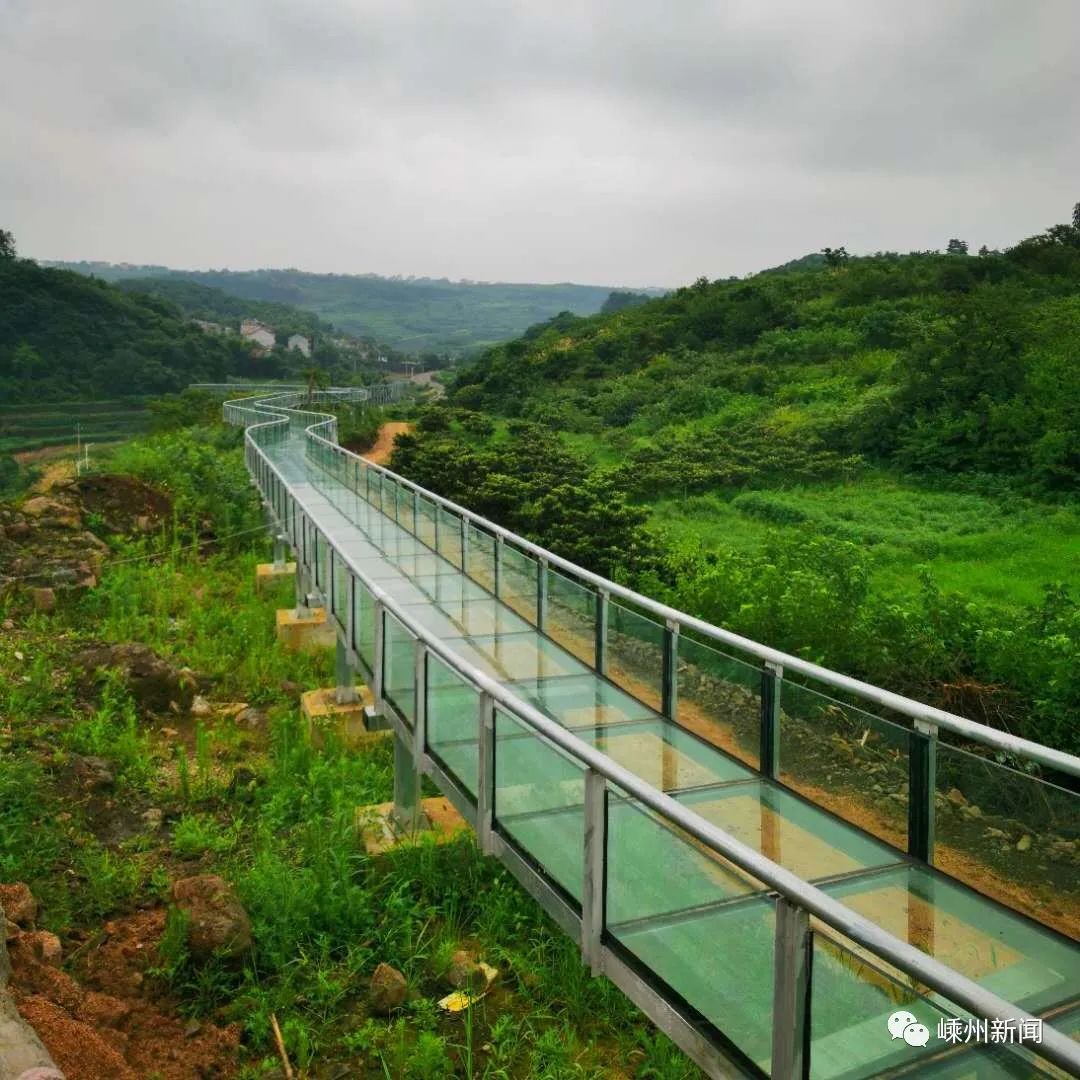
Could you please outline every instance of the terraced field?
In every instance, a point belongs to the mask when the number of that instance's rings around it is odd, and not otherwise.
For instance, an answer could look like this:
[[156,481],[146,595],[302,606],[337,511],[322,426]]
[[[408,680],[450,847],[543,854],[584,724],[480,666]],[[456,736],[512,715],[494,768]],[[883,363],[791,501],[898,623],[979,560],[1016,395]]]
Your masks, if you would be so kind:
[[0,405],[0,455],[13,455],[60,445],[74,444],[77,440],[97,444],[123,440],[147,429],[150,415],[144,399],[131,398],[94,402],[49,402],[37,404]]

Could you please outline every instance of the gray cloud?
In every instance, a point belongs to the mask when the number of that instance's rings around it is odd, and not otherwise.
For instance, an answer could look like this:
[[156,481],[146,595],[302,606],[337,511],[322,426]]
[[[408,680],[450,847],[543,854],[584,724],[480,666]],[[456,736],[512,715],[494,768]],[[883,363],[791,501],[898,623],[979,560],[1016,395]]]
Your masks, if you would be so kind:
[[330,0],[309,4],[271,0],[142,0],[0,0],[0,217],[27,255],[207,266],[292,265],[317,270],[646,284],[747,272],[833,243],[857,249],[940,247],[950,235],[1001,246],[1064,217],[1080,193],[1080,84],[1074,59],[1080,15],[1074,0],[818,0],[685,0],[669,6],[641,0],[536,3],[487,0]]

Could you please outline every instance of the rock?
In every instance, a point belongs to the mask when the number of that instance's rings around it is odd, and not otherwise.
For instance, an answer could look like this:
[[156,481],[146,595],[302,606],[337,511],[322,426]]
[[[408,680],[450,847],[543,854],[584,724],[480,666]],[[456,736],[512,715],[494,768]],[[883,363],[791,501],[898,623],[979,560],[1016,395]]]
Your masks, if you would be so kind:
[[210,717],[213,713],[213,709],[209,702],[201,695],[196,695],[192,701],[190,708],[190,712],[192,716],[200,718]]
[[385,1016],[401,1006],[405,1001],[407,993],[407,983],[401,972],[386,963],[380,963],[373,973],[369,990],[369,1004],[374,1013]]
[[4,939],[5,943],[10,943],[16,940],[22,932],[17,924],[9,919],[4,918]]
[[32,531],[29,525],[23,521],[18,521],[6,527],[7,537],[13,540],[26,540],[32,535]]
[[138,515],[135,519],[135,526],[138,531],[145,533],[153,531],[154,527],[154,521],[147,515]]
[[946,798],[951,805],[958,807],[967,805],[967,799],[960,790],[954,787],[947,792]]
[[90,790],[103,790],[112,787],[115,781],[109,762],[101,757],[72,754],[70,760],[72,772],[75,778],[80,785]]
[[41,525],[70,529],[82,529],[81,511],[77,507],[46,496],[36,496],[26,501],[21,508],[25,516],[41,521]]
[[253,801],[255,789],[260,784],[260,777],[250,769],[245,767],[238,767],[233,773],[227,791],[229,797],[237,801],[247,803]]
[[236,714],[235,721],[237,725],[255,729],[265,724],[267,719],[265,715],[259,710],[249,705]]
[[168,709],[170,701],[176,701],[181,708],[189,706],[195,695],[195,680],[160,657],[151,648],[139,643],[94,646],[83,650],[75,656],[75,662],[85,670],[94,671],[100,668],[115,668],[122,672],[133,696],[140,705],[147,709],[163,711]]
[[1030,834],[1026,834],[1020,838],[1016,845],[1016,849],[1021,852],[1029,850],[1032,845],[1032,838]]
[[188,918],[187,944],[192,954],[199,959],[208,959],[215,954],[236,957],[251,947],[251,926],[249,916],[236,897],[231,885],[217,875],[199,875],[175,881],[172,888],[173,902]]
[[158,808],[151,808],[142,813],[141,819],[148,828],[155,831],[161,827],[163,819],[163,811]]
[[453,954],[446,978],[449,985],[452,989],[478,989],[482,987],[484,982],[484,975],[476,961],[469,953],[463,950],[459,950]]
[[34,607],[36,611],[44,613],[52,612],[55,608],[56,604],[56,597],[53,589],[46,587],[37,587],[29,590]]
[[36,900],[28,887],[23,882],[6,885],[0,884],[0,905],[7,919],[18,926],[28,930],[33,928],[38,912],[38,905]]
[[11,631],[15,629],[15,621],[9,618],[4,620],[2,625],[4,630]]
[[108,553],[110,549],[107,543],[106,543],[92,532],[85,531],[81,534],[80,538],[100,552],[104,553]]
[[300,685],[290,680],[282,680],[280,684],[281,691],[287,695],[299,698],[302,692]]
[[59,967],[62,956],[62,948],[59,938],[49,931],[39,930],[24,932],[20,938],[20,946],[29,946],[33,956],[40,963],[50,967]]

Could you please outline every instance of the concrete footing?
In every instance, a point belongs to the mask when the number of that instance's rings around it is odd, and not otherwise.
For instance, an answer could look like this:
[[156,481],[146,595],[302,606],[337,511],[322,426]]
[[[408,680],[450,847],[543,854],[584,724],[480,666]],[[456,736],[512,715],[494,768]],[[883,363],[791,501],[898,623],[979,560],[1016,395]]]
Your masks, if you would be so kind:
[[333,732],[349,749],[359,749],[393,737],[391,729],[369,730],[365,715],[365,709],[372,705],[373,698],[369,689],[362,685],[358,690],[358,698],[355,702],[343,704],[337,701],[338,690],[333,687],[309,691],[301,695],[301,711],[308,724],[308,728],[313,746],[322,747],[327,732]]
[[357,826],[369,855],[378,855],[400,845],[420,842],[429,837],[436,843],[446,842],[468,827],[466,822],[445,797],[439,796],[421,800],[422,821],[419,828],[410,832],[400,831],[395,822],[392,802],[359,808],[356,815]]
[[276,635],[278,640],[284,647],[293,651],[305,651],[312,652],[334,647],[336,643],[336,631],[328,619],[324,608],[311,608],[309,615],[299,616],[294,608],[276,610]]
[[273,563],[264,563],[256,565],[256,592],[268,591],[284,580],[296,576],[296,562],[286,562],[279,566]]

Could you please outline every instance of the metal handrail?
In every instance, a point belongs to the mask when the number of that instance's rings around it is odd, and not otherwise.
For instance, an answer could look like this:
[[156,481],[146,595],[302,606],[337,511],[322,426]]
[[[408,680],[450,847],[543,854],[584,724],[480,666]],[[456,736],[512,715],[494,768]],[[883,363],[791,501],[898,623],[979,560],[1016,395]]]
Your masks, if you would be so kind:
[[[374,600],[392,614],[413,636],[466,681],[586,767],[598,773],[638,801],[756,879],[914,979],[981,1018],[1032,1022],[1037,1018],[891,934],[703,818],[585,742],[458,655],[452,649],[405,611],[401,604],[362,573],[357,561],[328,541],[353,576],[363,581]],[[1054,1064],[1080,1075],[1080,1044],[1044,1023],[1037,1053]],[[297,495],[248,429],[245,438],[312,523],[317,514]],[[279,403],[267,403],[266,408],[319,417],[305,431],[338,453],[356,456],[315,434],[313,428],[333,422],[333,416],[289,408]],[[272,413],[278,423],[293,419]],[[241,407],[243,411],[258,414],[260,410]],[[499,528],[501,535],[514,536]]]

